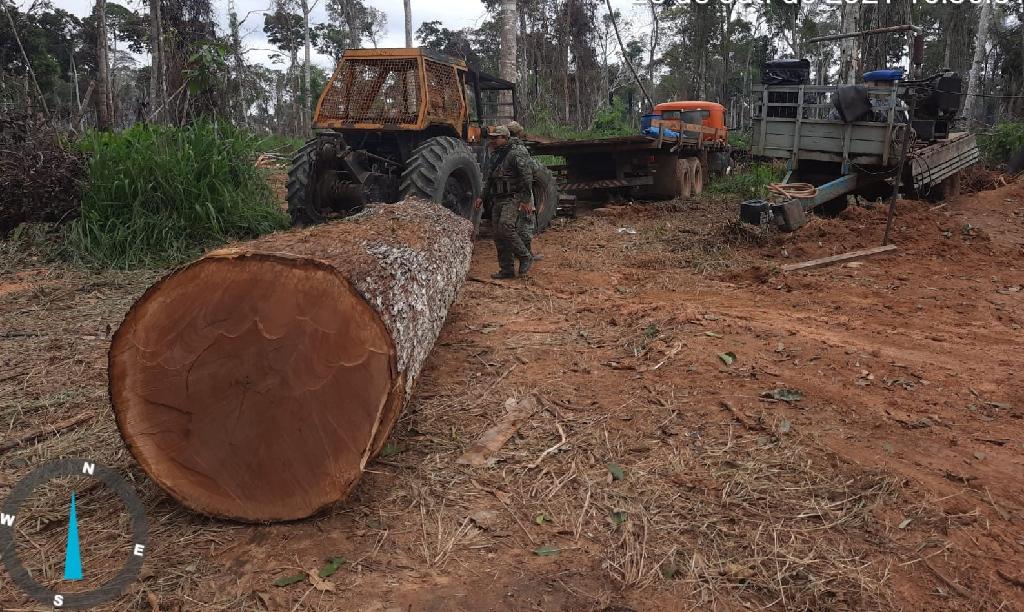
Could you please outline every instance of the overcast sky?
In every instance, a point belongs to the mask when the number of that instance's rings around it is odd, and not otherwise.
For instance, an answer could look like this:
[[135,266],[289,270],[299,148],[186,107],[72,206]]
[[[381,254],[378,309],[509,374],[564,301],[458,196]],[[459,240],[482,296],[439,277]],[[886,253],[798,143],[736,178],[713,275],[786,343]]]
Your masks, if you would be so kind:
[[[414,31],[425,21],[441,21],[444,27],[455,30],[478,25],[487,17],[483,4],[478,0],[412,0],[413,22]],[[243,44],[248,50],[248,58],[252,61],[271,65],[270,56],[276,51],[267,41],[263,29],[263,14],[258,12],[250,15],[242,26]],[[380,47],[404,47],[404,12],[402,0],[364,0],[366,4],[383,11],[387,16],[386,32]],[[642,5],[634,0],[612,0],[612,5],[627,18],[632,18],[638,29],[649,27],[650,19],[643,19],[644,13],[638,9]],[[86,16],[91,10],[94,0],[51,0],[54,5],[79,16]],[[272,4],[272,0],[236,0],[236,9],[241,19],[251,11],[265,11]],[[213,0],[212,4],[222,30],[226,30],[228,0]],[[323,0],[310,0],[316,4],[311,16],[312,24],[325,22],[327,18]],[[142,0],[116,0],[136,10],[148,13],[148,3]],[[329,57],[317,54],[313,62],[326,68],[332,63]]]

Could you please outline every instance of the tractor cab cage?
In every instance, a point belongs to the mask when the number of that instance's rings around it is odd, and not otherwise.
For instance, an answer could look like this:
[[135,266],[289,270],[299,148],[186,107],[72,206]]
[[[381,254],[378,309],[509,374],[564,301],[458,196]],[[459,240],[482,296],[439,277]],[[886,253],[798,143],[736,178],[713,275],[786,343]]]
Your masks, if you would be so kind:
[[317,104],[313,124],[316,128],[423,130],[427,125],[446,124],[461,133],[469,112],[462,91],[467,69],[465,63],[426,49],[350,49],[345,51]]
[[[475,104],[476,118],[482,125],[491,124],[506,123],[517,118],[517,102],[515,84],[511,82],[486,73],[471,69],[468,73],[467,80],[472,92]],[[498,95],[492,92],[501,92],[504,91],[511,91],[512,105],[511,109],[502,109]]]

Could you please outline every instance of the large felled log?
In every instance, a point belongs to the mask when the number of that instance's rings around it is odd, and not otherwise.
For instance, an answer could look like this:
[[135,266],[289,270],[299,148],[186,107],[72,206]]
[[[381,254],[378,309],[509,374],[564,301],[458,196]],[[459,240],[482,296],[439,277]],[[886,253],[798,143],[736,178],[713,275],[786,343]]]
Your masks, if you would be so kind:
[[109,354],[109,391],[121,435],[145,471],[164,489],[188,507],[206,514],[252,521],[299,519],[345,497],[357,482],[367,460],[378,452],[394,425],[469,268],[472,224],[435,204],[416,200],[378,206],[342,222],[274,234],[214,252],[160,280],[132,306],[114,337]]

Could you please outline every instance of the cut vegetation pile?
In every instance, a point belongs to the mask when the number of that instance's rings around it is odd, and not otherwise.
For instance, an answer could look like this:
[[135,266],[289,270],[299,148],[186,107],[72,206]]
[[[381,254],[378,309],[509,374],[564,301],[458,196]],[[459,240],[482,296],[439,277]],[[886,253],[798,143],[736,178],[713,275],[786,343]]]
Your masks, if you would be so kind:
[[75,215],[85,168],[84,156],[72,147],[50,125],[27,116],[5,116],[0,119],[0,180],[4,193],[0,201],[0,238],[6,238],[13,229],[23,222],[56,222]]
[[88,186],[83,196],[80,216],[70,228],[69,246],[78,257],[92,264],[120,268],[159,266],[187,259],[204,248],[233,240],[249,238],[286,227],[287,219],[276,204],[261,170],[253,165],[258,141],[226,125],[197,124],[182,128],[138,126],[117,134],[93,133],[83,141],[83,148],[90,156],[88,167]]

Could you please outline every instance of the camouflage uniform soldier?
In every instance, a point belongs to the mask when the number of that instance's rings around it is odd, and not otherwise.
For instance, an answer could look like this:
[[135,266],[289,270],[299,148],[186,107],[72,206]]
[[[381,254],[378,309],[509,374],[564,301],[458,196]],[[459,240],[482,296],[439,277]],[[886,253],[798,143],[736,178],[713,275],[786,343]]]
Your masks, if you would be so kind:
[[[537,161],[530,156],[529,152],[522,140],[525,133],[523,126],[516,121],[512,121],[506,125],[511,135],[510,142],[513,146],[522,147],[524,153],[530,161],[534,176],[536,176],[537,168],[541,166]],[[532,254],[534,262],[540,261],[544,259],[543,255],[533,252],[532,245],[532,239],[535,229],[536,215],[531,215],[522,227],[521,237],[525,244]],[[531,200],[535,209],[536,201]],[[531,197],[533,196],[531,188]]]
[[489,143],[492,149],[485,174],[486,180],[482,196],[477,202],[478,206],[485,202],[490,204],[494,237],[497,250],[499,269],[494,278],[515,278],[515,260],[519,259],[519,275],[526,275],[533,261],[529,246],[532,235],[533,217],[535,212],[532,200],[532,171],[529,154],[520,142],[517,146],[511,141],[508,128],[503,125],[492,128]]

